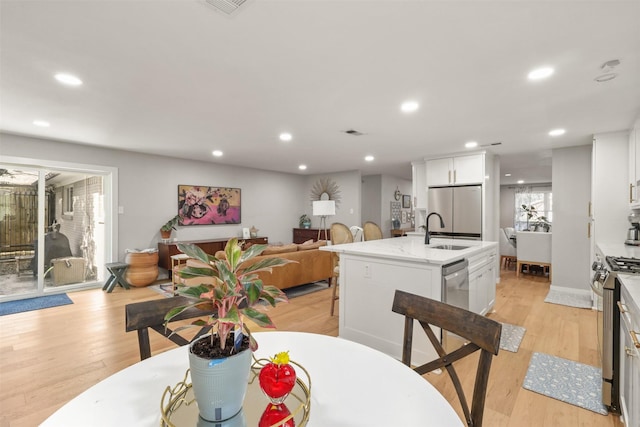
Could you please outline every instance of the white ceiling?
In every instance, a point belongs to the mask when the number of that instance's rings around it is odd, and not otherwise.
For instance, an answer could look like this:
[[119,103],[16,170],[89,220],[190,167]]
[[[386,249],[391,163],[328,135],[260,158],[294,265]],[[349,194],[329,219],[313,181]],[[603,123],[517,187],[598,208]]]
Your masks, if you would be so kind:
[[[0,129],[6,132],[292,173],[313,174],[359,169],[365,175],[381,173],[411,179],[410,161],[433,155],[462,151],[468,139],[484,144],[503,142],[491,150],[503,158],[502,169],[531,182],[550,181],[552,148],[591,143],[591,134],[628,129],[640,110],[640,1],[406,1],[252,0],[230,18],[200,0],[0,1]],[[618,78],[605,83],[594,82],[602,63],[619,58]],[[85,82],[80,88],[67,88],[54,81],[54,72],[73,72]],[[531,69],[544,65],[554,66],[556,73],[545,81],[530,83],[525,76]],[[408,99],[418,100],[422,107],[410,116],[399,112],[400,103]],[[568,129],[564,137],[550,138],[546,132],[559,126]],[[294,139],[286,144],[277,139],[280,131],[292,132]],[[37,128],[32,123],[35,118],[51,122],[50,128]],[[221,160],[210,156],[213,149],[225,151]],[[363,137],[344,134],[350,128],[364,133]],[[375,162],[364,163],[365,154],[375,155]],[[301,162],[309,166],[303,173],[296,168]]]

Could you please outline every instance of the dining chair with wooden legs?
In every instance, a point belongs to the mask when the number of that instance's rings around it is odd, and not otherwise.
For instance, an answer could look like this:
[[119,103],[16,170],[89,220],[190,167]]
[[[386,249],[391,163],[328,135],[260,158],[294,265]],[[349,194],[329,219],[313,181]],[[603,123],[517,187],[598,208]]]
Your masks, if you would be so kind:
[[379,226],[375,222],[368,221],[363,224],[363,232],[365,241],[382,239],[382,231]]
[[[353,235],[349,227],[341,223],[333,223],[330,228],[331,244],[335,245],[353,242]],[[332,253],[332,274],[330,286],[333,286],[330,313],[332,317],[334,315],[335,303],[339,298],[337,291],[339,272],[339,254],[335,253]]]
[[[418,321],[424,330],[440,358],[413,368],[417,372],[421,375],[439,368],[446,368],[454,386],[464,414],[467,426],[482,427],[482,422],[489,375],[493,355],[498,355],[502,325],[495,321],[467,310],[424,297],[401,291],[396,289],[392,309],[392,311],[405,316],[402,362],[411,368],[411,355],[413,335],[413,323],[414,319]],[[454,368],[453,363],[473,353],[480,349],[480,355],[477,368],[471,408],[470,411],[459,377]],[[441,328],[442,332],[448,331],[457,335],[470,342],[466,345],[447,353],[429,325]]]

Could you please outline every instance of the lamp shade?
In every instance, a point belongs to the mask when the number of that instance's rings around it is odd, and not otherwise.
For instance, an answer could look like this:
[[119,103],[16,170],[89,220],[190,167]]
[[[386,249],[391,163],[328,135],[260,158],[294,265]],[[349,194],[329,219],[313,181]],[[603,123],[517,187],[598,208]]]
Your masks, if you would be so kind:
[[335,201],[331,200],[323,200],[319,201],[313,201],[313,216],[326,216],[335,215]]

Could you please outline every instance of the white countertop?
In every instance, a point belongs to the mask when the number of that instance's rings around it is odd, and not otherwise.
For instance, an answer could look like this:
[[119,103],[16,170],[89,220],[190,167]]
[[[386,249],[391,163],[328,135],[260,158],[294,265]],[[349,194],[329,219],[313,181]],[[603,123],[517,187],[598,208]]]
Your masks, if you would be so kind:
[[[456,239],[450,239],[432,238],[429,246],[424,244],[424,235],[420,236],[409,236],[384,239],[320,247],[320,250],[390,259],[438,264],[446,264],[453,261],[471,256],[489,248],[498,246],[496,242]],[[443,245],[467,246],[468,248],[459,250],[436,249],[432,246]]]
[[632,258],[640,258],[640,246],[634,246],[626,245],[623,243],[597,243],[597,246],[605,256],[625,257]]

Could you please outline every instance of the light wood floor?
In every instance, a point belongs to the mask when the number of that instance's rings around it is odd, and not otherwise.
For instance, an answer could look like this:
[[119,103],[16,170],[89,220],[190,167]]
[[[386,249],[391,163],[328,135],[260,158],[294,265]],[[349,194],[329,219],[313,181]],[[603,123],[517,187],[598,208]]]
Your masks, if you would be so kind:
[[[124,306],[129,303],[162,297],[147,288],[125,291],[119,288],[109,295],[98,289],[68,294],[75,304],[0,317],[0,427],[36,426],[62,405],[92,385],[139,360],[136,334],[124,332]],[[604,416],[522,389],[522,383],[533,351],[538,351],[593,365],[598,365],[596,334],[596,315],[593,311],[543,303],[550,284],[544,278],[523,276],[515,279],[515,272],[502,270],[502,282],[498,285],[495,312],[489,316],[497,320],[523,326],[528,329],[517,354],[502,350],[493,363],[485,412],[485,426],[623,426],[615,415]],[[298,298],[269,311],[280,330],[305,331],[336,336],[338,332],[338,317],[329,317],[330,289]],[[447,375],[426,374],[427,378],[451,401],[455,401]],[[171,342],[151,332],[151,344],[154,354],[173,347]],[[469,368],[465,365],[459,368],[462,375]]]

